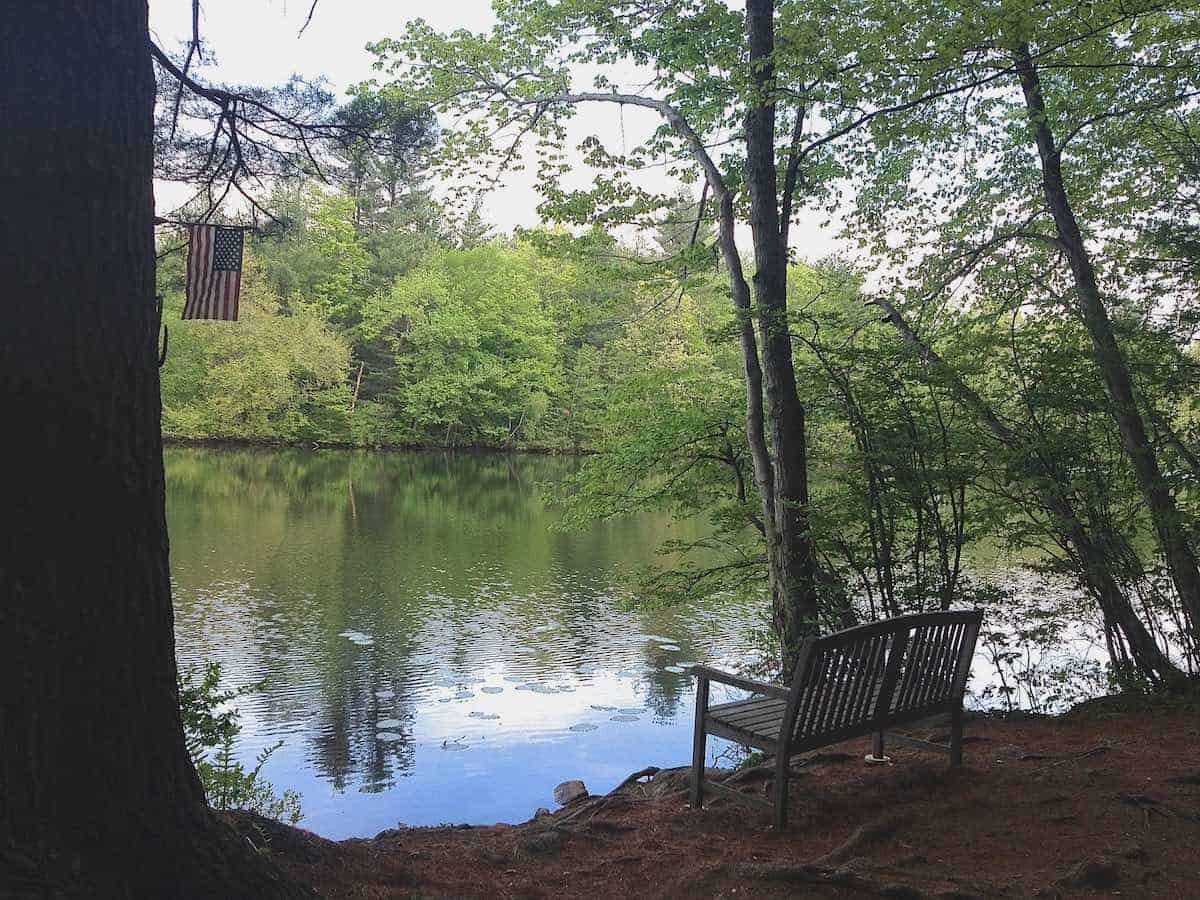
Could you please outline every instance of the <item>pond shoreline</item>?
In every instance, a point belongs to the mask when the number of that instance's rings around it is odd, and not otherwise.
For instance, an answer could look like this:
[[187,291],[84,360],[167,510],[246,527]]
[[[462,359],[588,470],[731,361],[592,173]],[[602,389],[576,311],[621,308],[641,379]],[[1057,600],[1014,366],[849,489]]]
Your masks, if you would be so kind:
[[[1061,717],[976,717],[968,724],[964,768],[950,770],[942,759],[914,750],[890,750],[891,766],[864,767],[865,740],[856,740],[793,761],[792,827],[780,835],[766,820],[718,798],[699,811],[686,806],[687,769],[655,770],[648,780],[632,778],[604,797],[589,797],[517,825],[392,828],[372,838],[332,841],[242,812],[229,817],[234,827],[257,845],[268,841],[273,861],[294,881],[327,897],[732,896],[748,891],[760,897],[881,895],[906,897],[1085,896],[1118,891],[1125,896],[1186,896],[1194,887],[1193,849],[1200,834],[1200,766],[1192,755],[1200,727],[1200,693],[1173,697],[1110,697],[1087,701]],[[723,775],[740,791],[769,793],[770,767]]]
[[583,457],[594,455],[596,451],[584,448],[561,448],[536,446],[472,445],[444,445],[420,443],[406,444],[362,444],[351,442],[327,441],[290,441],[271,439],[172,436],[164,434],[162,438],[164,447],[222,449],[275,450],[285,449],[322,450],[357,450],[384,453],[405,453],[409,452],[428,453],[457,453],[465,455],[489,455],[522,454],[537,456]]

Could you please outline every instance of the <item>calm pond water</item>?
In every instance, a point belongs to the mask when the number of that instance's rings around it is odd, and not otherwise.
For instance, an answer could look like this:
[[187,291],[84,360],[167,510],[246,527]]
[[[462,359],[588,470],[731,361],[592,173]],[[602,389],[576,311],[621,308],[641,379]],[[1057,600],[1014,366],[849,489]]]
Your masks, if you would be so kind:
[[182,666],[221,661],[229,687],[268,679],[267,691],[238,701],[243,724],[237,755],[247,761],[280,738],[284,742],[263,770],[276,787],[301,792],[306,827],[331,837],[373,834],[399,823],[523,821],[540,806],[552,807],[555,784],[580,777],[594,793],[606,791],[638,767],[683,765],[690,759],[692,684],[679,668],[694,662],[744,662],[759,610],[725,603],[671,611],[633,610],[622,587],[631,572],[659,561],[655,551],[664,539],[692,536],[662,516],[643,515],[573,533],[553,530],[556,515],[543,504],[537,485],[562,476],[572,461],[521,456],[177,449],[165,453],[178,655]]
[[[553,807],[553,786],[576,777],[600,794],[643,765],[676,766],[690,762],[693,685],[681,668],[696,661],[725,666],[745,664],[754,654],[748,632],[764,621],[765,609],[728,600],[659,611],[634,608],[625,586],[642,566],[671,564],[655,552],[665,539],[697,537],[696,527],[648,514],[595,525],[584,532],[559,532],[537,486],[563,477],[574,461],[526,456],[177,449],[165,453],[178,656],[183,667],[219,660],[228,688],[268,681],[264,692],[239,700],[243,727],[236,754],[249,764],[264,747],[283,741],[262,772],[277,788],[301,792],[305,827],[332,838],[371,835],[398,824],[523,822],[540,806]],[[981,640],[971,683],[972,705],[996,705],[1006,684],[1017,704],[1048,709],[1096,688],[1102,650],[1089,623],[1068,613],[1049,648],[1022,641],[1007,647]],[[1038,606],[1049,593],[1071,599],[1069,588],[976,555],[975,573],[990,569],[1020,601]],[[1021,613],[1014,627],[993,616],[988,631],[1022,629],[1031,619]],[[996,654],[1009,654],[1005,679],[996,674]],[[1091,671],[1091,682],[1079,688],[1080,674]],[[710,738],[710,756],[724,749]]]

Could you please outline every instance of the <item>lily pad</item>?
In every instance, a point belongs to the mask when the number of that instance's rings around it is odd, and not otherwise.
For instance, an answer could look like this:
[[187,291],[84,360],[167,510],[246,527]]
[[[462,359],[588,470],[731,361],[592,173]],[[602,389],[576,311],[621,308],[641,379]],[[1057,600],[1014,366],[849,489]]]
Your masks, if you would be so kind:
[[485,686],[480,689],[482,693],[491,694],[499,694],[503,692],[503,687],[495,686]]
[[681,650],[681,646],[671,643],[661,643],[657,646],[662,650],[672,652],[676,652]]
[[496,720],[500,718],[499,714],[480,712],[482,711],[472,711],[468,713],[468,717],[483,720]]
[[393,718],[379,720],[376,724],[377,728],[390,730],[401,726],[401,720]]
[[621,715],[625,715],[636,716],[640,715],[644,712],[644,708],[619,708],[618,711]]
[[611,717],[610,720],[617,722],[632,722],[639,721],[639,717],[634,715],[620,714]]
[[664,667],[664,671],[665,671],[677,674],[681,674],[685,673],[686,669],[684,667],[676,665],[669,665]]
[[394,732],[384,731],[376,733],[377,740],[386,743],[393,743],[403,740],[402,735]]
[[608,705],[598,704],[590,704],[590,708],[594,710],[601,711],[613,712],[617,711],[617,707]]
[[593,723],[578,723],[568,727],[568,730],[574,732],[587,732],[597,730],[599,726]]

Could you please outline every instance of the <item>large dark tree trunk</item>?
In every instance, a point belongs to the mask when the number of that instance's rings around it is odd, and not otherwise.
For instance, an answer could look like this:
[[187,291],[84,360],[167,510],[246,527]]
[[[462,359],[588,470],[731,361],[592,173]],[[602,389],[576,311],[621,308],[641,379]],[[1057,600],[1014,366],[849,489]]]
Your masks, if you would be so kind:
[[178,707],[162,466],[154,279],[152,172],[152,110],[154,99],[145,0],[71,1],[9,4],[0,20],[0,390],[5,427],[0,540],[0,895],[228,897],[281,895],[294,892],[209,811],[184,745]]
[[1200,641],[1200,569],[1174,498],[1160,470],[1158,460],[1136,400],[1128,365],[1117,341],[1098,284],[1095,269],[1067,193],[1061,165],[1061,154],[1049,125],[1039,74],[1027,46],[1021,45],[1013,54],[1040,160],[1045,201],[1055,223],[1058,240],[1071,266],[1079,312],[1091,339],[1092,354],[1110,400],[1125,453],[1129,459],[1153,523],[1158,542],[1196,639]]

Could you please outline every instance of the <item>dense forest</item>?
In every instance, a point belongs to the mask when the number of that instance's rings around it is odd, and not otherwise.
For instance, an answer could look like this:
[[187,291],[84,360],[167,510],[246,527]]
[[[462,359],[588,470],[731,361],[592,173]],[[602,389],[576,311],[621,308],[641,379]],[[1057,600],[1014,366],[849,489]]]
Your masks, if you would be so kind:
[[[1200,443],[1196,201],[1200,168],[1188,27],[1150,12],[1100,11],[1089,28],[1051,10],[1018,25],[980,10],[976,25],[999,35],[989,46],[941,31],[935,5],[891,37],[912,49],[910,83],[893,79],[886,54],[851,80],[828,67],[848,49],[799,20],[779,25],[783,39],[822,47],[814,61],[772,50],[747,19],[751,52],[772,60],[758,88],[788,80],[807,86],[778,110],[749,105],[712,119],[723,86],[696,79],[685,56],[662,63],[658,78],[674,105],[634,95],[561,92],[557,74],[497,35],[440,35],[421,24],[370,48],[394,81],[361,85],[333,117],[345,126],[319,174],[302,165],[257,207],[274,213],[249,246],[241,323],[185,323],[174,329],[162,380],[166,436],[384,447],[488,447],[589,453],[580,473],[559,490],[571,523],[652,507],[711,522],[710,537],[672,549],[697,560],[647,580],[648,594],[671,598],[768,589],[784,654],[815,625],[997,598],[964,572],[963,549],[980,537],[1026,553],[1077,580],[1097,605],[1118,678],[1162,683],[1196,670],[1200,580],[1195,559]],[[579,64],[610,39],[612,52],[638,54],[663,43],[702,50],[688,15],[657,17],[628,33],[586,3],[544,18],[514,7],[503,26],[566,42],[563,60]],[[497,237],[486,226],[486,194],[445,190],[447,174],[492,174],[528,134],[539,138],[544,227]],[[575,104],[618,102],[661,112],[666,125],[620,157],[590,138],[591,187],[575,188],[556,144]],[[788,227],[799,209],[842,218],[847,256],[807,262],[789,246]],[[746,170],[723,170],[701,138],[741,122],[746,126]],[[737,66],[742,20],[709,8],[714,65]],[[159,283],[171,311],[182,306],[182,255],[169,233],[160,239]],[[669,161],[675,193],[652,192],[635,179],[657,156]],[[573,29],[589,25],[610,36],[594,46],[571,45]],[[739,250],[733,223],[748,214],[753,257]],[[1034,56],[1015,33],[1055,40]],[[470,124],[456,132],[435,124],[451,112]],[[935,40],[943,55],[923,59],[914,48]],[[437,65],[460,56],[478,61],[466,69]],[[506,77],[523,79],[523,95],[504,88]],[[883,29],[852,40],[883,41]]]

